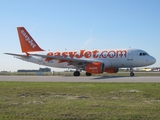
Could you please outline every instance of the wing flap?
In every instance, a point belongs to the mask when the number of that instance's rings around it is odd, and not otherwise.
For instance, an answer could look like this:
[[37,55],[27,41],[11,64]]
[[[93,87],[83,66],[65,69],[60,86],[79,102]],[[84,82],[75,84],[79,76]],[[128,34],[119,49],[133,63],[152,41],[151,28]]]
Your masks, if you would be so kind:
[[88,59],[83,59],[69,58],[57,56],[51,56],[36,54],[29,54],[32,56],[37,56],[48,59],[53,59],[63,61],[64,61],[68,62],[66,61],[71,62],[80,62],[84,63],[93,62],[102,62],[98,60]]

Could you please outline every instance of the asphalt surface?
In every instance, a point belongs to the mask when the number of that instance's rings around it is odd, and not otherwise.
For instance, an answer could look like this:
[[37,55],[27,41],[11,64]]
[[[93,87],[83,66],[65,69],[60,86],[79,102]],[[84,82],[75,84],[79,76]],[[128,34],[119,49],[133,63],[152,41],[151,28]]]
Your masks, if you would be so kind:
[[159,83],[160,81],[160,76],[151,76],[147,77],[149,76],[135,77],[129,77],[115,76],[109,77],[111,76],[98,76],[84,77],[86,76],[79,77],[69,76],[71,77],[61,76],[0,76],[0,81],[4,81],[21,82],[154,82]]

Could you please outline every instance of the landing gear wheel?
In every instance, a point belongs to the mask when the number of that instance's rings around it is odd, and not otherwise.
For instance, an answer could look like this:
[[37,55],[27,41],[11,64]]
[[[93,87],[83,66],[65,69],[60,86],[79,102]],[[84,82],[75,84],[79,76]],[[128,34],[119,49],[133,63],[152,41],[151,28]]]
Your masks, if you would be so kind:
[[134,76],[134,73],[132,72],[131,71],[130,76]]
[[78,71],[76,71],[72,74],[75,76],[80,76],[80,72]]
[[91,76],[93,74],[86,72],[86,76]]

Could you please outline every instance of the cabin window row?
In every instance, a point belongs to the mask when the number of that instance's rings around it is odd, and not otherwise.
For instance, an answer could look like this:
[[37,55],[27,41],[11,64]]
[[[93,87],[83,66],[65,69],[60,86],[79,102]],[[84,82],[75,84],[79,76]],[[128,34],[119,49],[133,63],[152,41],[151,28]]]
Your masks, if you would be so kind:
[[138,55],[143,56],[149,55],[146,53],[141,53]]
[[[125,54],[118,54],[118,56],[125,56]],[[103,54],[103,56],[109,56],[109,54]],[[114,56],[115,55],[116,57],[116,54],[110,54],[110,56]],[[66,55],[66,57],[70,57],[70,55]],[[100,54],[95,55],[98,56],[100,56]],[[85,56],[84,54],[83,56]]]

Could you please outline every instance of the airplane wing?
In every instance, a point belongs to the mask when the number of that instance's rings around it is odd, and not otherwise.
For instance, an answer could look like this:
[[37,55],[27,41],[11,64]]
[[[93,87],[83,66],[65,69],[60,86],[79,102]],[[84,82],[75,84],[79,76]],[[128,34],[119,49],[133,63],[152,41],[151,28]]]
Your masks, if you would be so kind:
[[30,56],[38,56],[44,58],[48,59],[47,58],[51,59],[60,60],[67,62],[67,61],[70,62],[83,63],[97,62],[103,62],[99,60],[87,59],[80,59],[72,58],[68,58],[57,56],[52,56],[37,54],[30,54]]
[[26,53],[22,54],[8,53],[4,53],[4,54],[16,56],[23,57],[36,56],[48,59],[53,59],[61,61],[59,63],[63,62],[76,63],[86,63],[97,62],[101,62],[103,61],[92,59],[82,59],[72,58],[68,58],[57,56],[51,56],[39,54],[32,54]]

